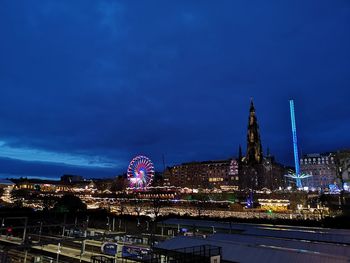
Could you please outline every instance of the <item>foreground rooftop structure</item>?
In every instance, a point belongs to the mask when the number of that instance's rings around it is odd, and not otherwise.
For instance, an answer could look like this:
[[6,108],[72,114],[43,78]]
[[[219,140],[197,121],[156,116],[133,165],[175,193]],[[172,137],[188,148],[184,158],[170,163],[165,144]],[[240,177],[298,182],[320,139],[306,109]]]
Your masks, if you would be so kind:
[[159,244],[157,247],[169,250],[177,250],[181,248],[205,245],[221,247],[221,262],[267,262],[271,263],[276,262],[338,262],[348,262],[350,258],[350,231],[339,229],[313,228],[286,226],[243,224],[198,220],[169,219],[162,222],[163,226],[178,228],[196,229],[199,233],[206,229],[214,233],[209,235],[180,236],[180,235]]

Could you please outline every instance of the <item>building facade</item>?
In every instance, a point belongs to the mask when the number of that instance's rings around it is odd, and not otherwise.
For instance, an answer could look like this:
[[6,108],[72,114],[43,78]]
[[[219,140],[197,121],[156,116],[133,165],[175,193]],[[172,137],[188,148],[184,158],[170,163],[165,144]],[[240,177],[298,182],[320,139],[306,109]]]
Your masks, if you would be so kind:
[[205,189],[216,188],[220,188],[224,190],[231,190],[238,189],[238,184],[239,180],[238,173],[238,162],[234,159],[230,159],[228,160],[184,163],[180,165],[176,165],[172,167],[168,167],[164,173],[164,182],[167,182],[167,185],[175,186],[179,187],[196,189],[201,188]]
[[303,184],[309,188],[322,189],[328,189],[330,185],[335,184],[337,180],[336,175],[336,168],[334,156],[332,153],[315,153],[313,154],[309,154],[303,155],[301,159],[300,158],[300,163],[301,173],[311,175],[311,177],[304,179]]

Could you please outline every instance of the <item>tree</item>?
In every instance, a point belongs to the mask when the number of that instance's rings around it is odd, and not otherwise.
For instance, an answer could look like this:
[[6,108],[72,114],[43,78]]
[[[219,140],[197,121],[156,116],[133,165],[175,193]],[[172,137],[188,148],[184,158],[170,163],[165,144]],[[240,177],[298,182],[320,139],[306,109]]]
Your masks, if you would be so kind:
[[14,207],[17,208],[22,208],[23,206],[23,202],[21,200],[18,200],[14,201]]
[[96,180],[93,182],[98,190],[101,191],[107,190],[111,189],[112,184],[112,180],[110,179],[103,179],[99,180]]
[[326,195],[323,193],[319,195],[316,201],[317,201],[317,207],[315,208],[315,212],[319,214],[320,220],[323,220],[324,218],[325,213],[329,211],[327,211],[326,212],[325,207],[329,207],[329,203],[327,199],[327,195]]
[[158,195],[157,197],[153,198],[152,201],[152,208],[153,212],[155,219],[154,217],[155,221],[156,221],[159,214],[160,214],[160,210],[162,206],[162,203]]
[[163,173],[159,172],[155,172],[153,179],[152,186],[162,186],[163,184]]
[[46,211],[47,211],[53,208],[57,202],[58,200],[58,198],[53,196],[44,196],[43,199],[43,210]]
[[12,190],[11,193],[11,198],[15,201],[23,199],[29,199],[31,195],[31,194],[30,190],[26,189],[15,189],[17,190]]
[[58,211],[59,212],[64,212],[75,213],[81,211],[85,211],[87,208],[86,204],[82,202],[80,198],[76,196],[66,194],[68,195],[63,195],[57,202],[54,206],[54,210]]
[[207,194],[204,194],[200,193],[196,195],[195,199],[197,200],[196,203],[196,207],[198,214],[199,217],[203,216],[202,215],[202,210],[203,212],[206,208],[207,203],[209,200],[209,198]]
[[124,191],[127,185],[126,175],[124,176],[125,175],[121,175],[117,177],[113,182],[111,187],[111,191],[114,192],[119,192]]
[[154,219],[155,220],[157,220],[157,218],[160,213],[160,211],[164,203],[163,202],[161,199],[161,196],[162,192],[159,188],[155,188],[155,190],[151,193],[150,204],[153,213]]
[[151,243],[151,247],[153,247],[154,243],[154,237],[156,230],[156,224],[159,214],[160,216],[160,211],[163,204],[161,199],[160,196],[160,192],[158,188],[153,195],[153,196],[150,201],[151,201],[151,206],[153,214],[149,217],[151,217],[152,224],[151,233],[151,239],[150,237]]
[[137,217],[141,217],[140,216],[142,209],[142,204],[140,200],[136,200],[134,203],[134,211],[136,212],[137,216]]
[[118,211],[120,216],[124,216],[123,215],[126,209],[126,205],[124,200],[120,200],[119,203]]

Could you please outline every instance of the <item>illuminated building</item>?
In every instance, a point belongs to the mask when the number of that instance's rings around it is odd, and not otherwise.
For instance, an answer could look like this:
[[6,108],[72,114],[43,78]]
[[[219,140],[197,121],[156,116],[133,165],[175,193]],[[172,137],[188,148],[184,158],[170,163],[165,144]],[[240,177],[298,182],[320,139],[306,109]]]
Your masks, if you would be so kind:
[[258,203],[260,204],[260,208],[261,210],[272,211],[284,211],[288,210],[290,203],[290,201],[285,199],[258,199]]
[[300,163],[301,173],[311,175],[313,176],[306,179],[304,185],[310,188],[323,189],[329,188],[329,184],[334,184],[336,180],[336,169],[334,161],[334,156],[330,153],[316,153],[312,154],[306,154],[300,159]]
[[206,189],[211,188],[238,189],[238,162],[234,159],[228,159],[230,160],[216,161],[194,162],[189,163],[185,163],[171,167],[168,167],[164,173],[165,180],[169,185],[181,187],[194,188],[202,188]]
[[69,185],[60,181],[54,180],[50,180],[34,179],[36,178],[30,179],[25,178],[21,178],[19,179],[11,179],[15,184],[14,190],[15,189],[22,189],[39,191],[44,192],[66,191],[69,191],[70,189]]
[[0,195],[0,200],[1,200],[7,203],[11,203],[11,192],[14,186],[14,183],[12,181],[5,179],[0,179],[0,189],[2,189],[3,193],[1,197]]
[[14,189],[23,189],[36,191],[41,192],[74,192],[93,191],[96,189],[95,184],[91,181],[81,181],[73,183],[68,183],[63,181],[53,180],[32,179],[24,178],[10,180],[15,184]]

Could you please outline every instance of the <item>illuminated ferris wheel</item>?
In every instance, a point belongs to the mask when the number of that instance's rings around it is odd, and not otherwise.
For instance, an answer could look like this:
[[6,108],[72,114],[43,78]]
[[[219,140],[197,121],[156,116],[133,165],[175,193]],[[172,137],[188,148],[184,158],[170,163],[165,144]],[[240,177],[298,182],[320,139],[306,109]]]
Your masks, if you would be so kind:
[[127,177],[129,182],[129,186],[136,189],[149,187],[152,182],[154,175],[155,171],[154,166],[152,162],[148,157],[144,156],[135,156],[137,157],[133,158],[128,167],[127,173]]

